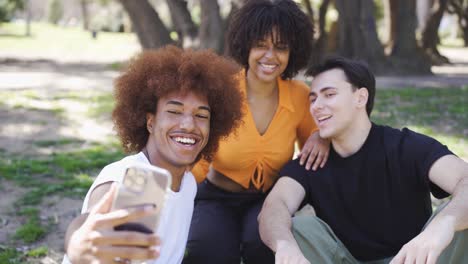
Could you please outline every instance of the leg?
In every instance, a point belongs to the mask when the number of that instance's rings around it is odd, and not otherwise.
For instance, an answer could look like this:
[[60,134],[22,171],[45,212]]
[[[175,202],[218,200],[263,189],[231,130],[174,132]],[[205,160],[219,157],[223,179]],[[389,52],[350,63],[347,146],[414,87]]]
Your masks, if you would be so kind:
[[[193,264],[198,263],[209,264],[211,263],[216,264],[220,263],[235,264],[240,264],[240,233],[237,213],[232,211],[229,207],[224,205],[222,199],[213,199],[200,199],[196,201],[189,234],[186,251],[186,255],[183,261],[184,264]],[[207,192],[211,192],[211,186],[203,186],[204,182],[199,185],[199,193],[202,197]]]
[[257,218],[263,204],[264,198],[262,198],[254,204],[249,208],[246,209],[244,215],[242,225],[243,225],[242,234],[242,254],[244,264],[248,264],[263,263],[261,264],[275,263],[275,258],[274,254],[263,242],[260,238]]
[[292,232],[304,256],[312,263],[334,264],[339,263],[358,263],[358,262],[345,247],[342,243],[336,236],[328,225],[316,216],[303,215],[305,216],[298,216],[293,218]]

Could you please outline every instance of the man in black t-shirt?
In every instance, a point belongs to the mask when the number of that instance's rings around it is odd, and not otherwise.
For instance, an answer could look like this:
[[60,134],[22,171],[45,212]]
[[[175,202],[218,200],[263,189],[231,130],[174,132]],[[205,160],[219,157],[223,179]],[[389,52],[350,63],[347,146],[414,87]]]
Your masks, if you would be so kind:
[[[375,78],[364,63],[336,57],[329,59],[315,69],[310,95],[310,110],[320,130],[320,136],[332,140],[328,162],[316,171],[307,171],[298,160],[289,162],[280,172],[280,178],[266,199],[259,217],[261,239],[276,253],[276,263],[432,263],[468,263],[468,207],[468,164],[456,156],[436,140],[408,129],[399,130],[372,123],[369,118],[372,109],[375,92]],[[451,201],[443,208],[432,216],[430,193],[439,199],[452,195]],[[316,211],[316,216],[301,216],[290,218],[302,204],[310,203]]]

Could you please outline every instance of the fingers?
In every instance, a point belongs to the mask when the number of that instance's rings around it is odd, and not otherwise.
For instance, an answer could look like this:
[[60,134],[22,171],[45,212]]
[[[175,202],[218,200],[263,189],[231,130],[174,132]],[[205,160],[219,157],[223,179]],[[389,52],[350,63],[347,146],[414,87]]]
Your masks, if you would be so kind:
[[114,183],[113,182],[109,190],[99,201],[95,206],[91,209],[90,214],[94,214],[105,213],[109,212],[111,209],[115,194],[116,194],[117,187],[118,186]]
[[321,160],[319,151],[317,147],[314,147],[312,151],[310,153],[308,157],[308,159],[305,168],[307,169],[305,170],[310,170],[313,164],[313,170],[316,170],[316,168],[318,165],[319,158],[321,162]]
[[389,264],[400,264],[404,263],[405,257],[404,252],[402,251],[400,251],[391,261]]
[[137,232],[131,231],[104,231],[100,232],[96,231],[90,235],[95,245],[103,245],[124,246],[147,247],[152,247],[159,246],[161,243],[160,239],[154,234],[145,234]]
[[438,257],[439,259],[440,253],[436,253],[433,252],[429,253],[429,254],[427,258],[427,262],[425,263],[430,264],[436,264],[437,262]]
[[111,227],[134,221],[149,215],[155,213],[156,211],[155,207],[150,205],[145,205],[141,206],[125,209],[121,209],[104,214],[92,216],[96,219],[94,224],[96,228]]
[[117,247],[109,246],[101,246],[97,247],[94,247],[93,250],[94,255],[101,259],[109,260],[104,263],[113,263],[114,259],[118,258],[123,259],[144,260],[151,259],[155,259],[159,257],[160,253],[159,249],[155,247],[148,248],[140,247],[133,247],[121,246]]

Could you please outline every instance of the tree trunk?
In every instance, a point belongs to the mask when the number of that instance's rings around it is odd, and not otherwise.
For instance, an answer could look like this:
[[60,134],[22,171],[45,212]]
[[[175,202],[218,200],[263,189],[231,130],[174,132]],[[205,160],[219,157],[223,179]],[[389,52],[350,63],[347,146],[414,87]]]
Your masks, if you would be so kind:
[[463,27],[463,35],[464,43],[464,47],[468,47],[468,25],[465,25],[465,27]]
[[393,45],[391,48],[391,57],[397,69],[403,74],[431,74],[430,68],[431,66],[429,58],[425,55],[423,50],[418,46],[415,33],[416,27],[416,4],[415,0],[389,0],[394,1],[398,3],[390,7],[398,9],[391,11],[396,14],[392,23],[395,23],[395,35]]
[[83,24],[83,28],[85,31],[89,30],[89,22],[88,5],[88,0],[80,0],[80,4],[82,13]]
[[318,16],[317,31],[317,38],[314,43],[314,45],[309,64],[310,67],[320,62],[323,58],[326,52],[328,38],[327,37],[327,33],[325,29],[326,25],[326,20],[325,20],[329,5],[331,1],[329,0],[323,0],[319,8]]
[[378,38],[374,15],[374,5],[373,0],[356,0],[352,1],[346,0],[335,0],[336,6],[339,13],[338,26],[338,53],[346,57],[365,60],[376,73],[387,73],[391,70],[391,66],[384,54],[383,48]]
[[397,32],[397,24],[398,16],[397,18],[398,10],[398,0],[384,0],[385,23],[387,28],[388,28],[387,34],[386,45],[389,52],[386,53],[390,53],[394,45]]
[[439,27],[443,14],[447,7],[448,0],[435,0],[431,9],[429,18],[422,34],[422,46],[425,51],[431,59],[432,63],[438,65],[444,63],[449,63],[448,59],[440,54],[437,47],[440,41],[438,34]]
[[184,48],[198,48],[199,42],[197,34],[198,29],[192,20],[191,15],[187,7],[187,2],[184,0],[167,0],[167,5],[168,5],[172,21],[176,30],[178,34],[178,44]]
[[201,20],[199,36],[200,42],[200,48],[205,49],[212,49],[217,52],[221,54],[224,40],[224,32],[223,23],[222,19],[220,15],[220,9],[217,0],[200,0],[201,10]]
[[119,0],[122,5],[128,14],[131,20],[141,45],[145,49],[156,49],[165,45],[173,43],[170,37],[169,32],[163,23],[155,10],[147,0],[132,1],[128,0]]
[[28,37],[32,36],[31,35],[31,5],[30,0],[26,0],[24,4],[25,4],[24,9],[25,7],[26,15],[26,30],[25,35]]

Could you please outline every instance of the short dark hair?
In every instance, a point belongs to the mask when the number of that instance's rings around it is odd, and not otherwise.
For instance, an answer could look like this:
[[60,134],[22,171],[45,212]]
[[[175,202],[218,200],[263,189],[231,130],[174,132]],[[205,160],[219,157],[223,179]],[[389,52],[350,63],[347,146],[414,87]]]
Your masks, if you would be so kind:
[[183,50],[174,46],[169,46],[156,50],[144,51],[131,60],[126,70],[116,79],[114,92],[116,104],[112,115],[116,130],[126,152],[137,152],[142,150],[146,145],[149,135],[146,124],[146,113],[156,113],[158,99],[174,92],[193,92],[207,97],[208,103],[211,111],[209,140],[197,158],[203,158],[209,161],[218,148],[220,139],[227,137],[233,130],[241,124],[243,95],[238,88],[237,76],[240,70],[237,64],[232,61],[217,55],[213,52],[206,50],[199,51]]
[[375,79],[374,75],[370,70],[367,63],[363,61],[353,60],[338,56],[335,56],[326,58],[323,62],[312,68],[307,71],[307,75],[315,76],[326,71],[337,68],[342,70],[345,74],[347,79],[352,85],[354,90],[363,87],[367,89],[369,94],[368,99],[366,106],[366,110],[369,117],[371,113],[373,108],[373,107],[376,90],[375,85]]
[[264,40],[265,37],[272,36],[273,31],[277,29],[278,37],[272,41],[287,45],[290,51],[289,60],[287,67],[280,77],[283,79],[288,79],[294,77],[300,70],[306,66],[312,51],[313,43],[313,27],[308,17],[293,0],[250,0],[233,15],[227,32],[228,54],[246,69],[248,69],[248,59],[251,48],[258,42]]

